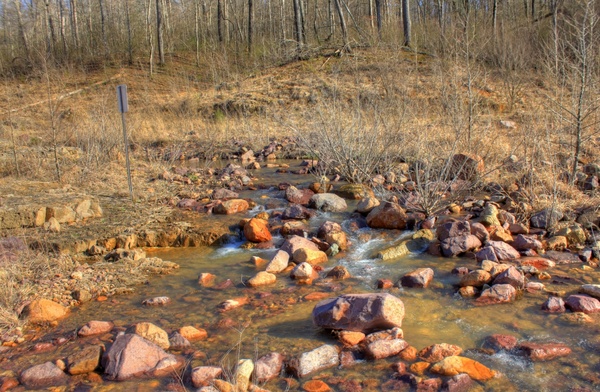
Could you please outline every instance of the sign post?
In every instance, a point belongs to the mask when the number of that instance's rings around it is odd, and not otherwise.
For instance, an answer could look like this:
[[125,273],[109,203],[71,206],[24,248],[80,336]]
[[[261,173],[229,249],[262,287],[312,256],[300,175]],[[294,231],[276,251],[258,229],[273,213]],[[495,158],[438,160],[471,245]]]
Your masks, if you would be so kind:
[[132,202],[134,201],[131,175],[129,155],[129,149],[127,132],[125,114],[128,110],[127,85],[118,85],[117,88],[117,94],[118,108],[122,118],[123,133],[125,148],[126,165],[128,181],[129,191]]

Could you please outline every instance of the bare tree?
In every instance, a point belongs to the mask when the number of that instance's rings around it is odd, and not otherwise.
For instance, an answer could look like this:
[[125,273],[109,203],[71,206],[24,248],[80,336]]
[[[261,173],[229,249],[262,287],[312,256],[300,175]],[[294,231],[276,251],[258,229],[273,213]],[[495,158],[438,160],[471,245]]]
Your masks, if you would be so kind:
[[411,47],[411,18],[409,0],[402,0],[402,10],[403,22],[404,42],[404,46]]
[[157,38],[157,42],[159,57],[159,65],[164,65],[165,63],[164,45],[163,34],[161,3],[161,0],[155,0],[156,4],[156,24]]

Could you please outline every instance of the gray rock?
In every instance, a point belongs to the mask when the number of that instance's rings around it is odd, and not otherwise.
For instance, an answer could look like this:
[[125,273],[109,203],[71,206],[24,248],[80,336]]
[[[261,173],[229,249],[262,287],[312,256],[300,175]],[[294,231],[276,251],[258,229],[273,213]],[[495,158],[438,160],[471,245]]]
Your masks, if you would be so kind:
[[302,378],[314,372],[327,368],[339,365],[339,353],[337,347],[332,345],[324,345],[311,351],[303,353],[297,357],[290,360],[289,367],[290,369],[297,377]]
[[25,387],[33,389],[64,385],[68,382],[68,376],[52,362],[47,362],[43,364],[37,365],[27,369],[21,373],[20,381]]
[[545,229],[554,225],[563,218],[563,213],[557,210],[545,209],[533,215],[530,219],[530,223],[532,227]]
[[437,237],[441,242],[449,238],[463,236],[471,234],[471,229],[469,221],[450,221],[442,224],[438,226],[436,230]]
[[477,249],[482,245],[480,240],[476,236],[469,234],[460,236],[448,238],[441,242],[441,246],[442,252],[445,257],[453,257],[465,252]]
[[309,202],[309,206],[313,208],[327,212],[341,212],[347,210],[347,204],[345,200],[341,197],[337,195],[330,193],[324,193],[320,194],[316,194],[312,196]]

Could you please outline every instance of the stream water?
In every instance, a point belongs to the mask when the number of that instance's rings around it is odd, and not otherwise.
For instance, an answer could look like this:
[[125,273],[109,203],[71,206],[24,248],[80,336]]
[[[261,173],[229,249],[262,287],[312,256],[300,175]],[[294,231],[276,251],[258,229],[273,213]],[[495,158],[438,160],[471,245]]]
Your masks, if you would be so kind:
[[[385,278],[395,281],[406,273],[419,267],[431,267],[435,272],[434,283],[427,289],[390,289],[405,302],[406,314],[403,326],[405,339],[418,350],[435,343],[451,343],[462,347],[466,355],[501,373],[499,377],[479,386],[484,390],[503,391],[563,391],[576,386],[599,389],[600,343],[598,317],[592,315],[594,323],[578,324],[567,321],[563,316],[546,314],[540,308],[548,294],[525,293],[513,304],[478,307],[455,293],[459,278],[450,271],[457,266],[476,267],[476,260],[459,258],[449,259],[433,257],[425,254],[387,261],[373,259],[373,255],[408,233],[404,232],[361,229],[350,233],[351,247],[347,252],[339,254],[323,266],[325,271],[337,265],[344,265],[354,277],[343,281],[319,280],[310,286],[298,286],[286,276],[279,276],[275,285],[254,289],[245,287],[242,282],[258,271],[248,260],[254,255],[269,259],[277,250],[240,249],[241,242],[228,244],[219,248],[148,249],[148,255],[179,263],[180,269],[171,275],[151,278],[147,284],[137,288],[134,294],[114,297],[104,302],[87,303],[78,308],[54,330],[55,334],[68,333],[90,320],[113,320],[116,325],[125,327],[138,322],[149,321],[170,332],[188,324],[206,329],[210,337],[206,340],[192,343],[192,348],[203,353],[195,356],[190,365],[219,364],[230,370],[239,358],[257,358],[271,351],[281,352],[288,356],[297,355],[326,343],[337,344],[334,336],[316,329],[311,322],[311,312],[316,302],[304,299],[308,293],[321,292],[330,297],[343,293],[376,292],[376,279]],[[484,337],[494,333],[511,334],[522,340],[566,343],[574,352],[569,356],[547,362],[534,363],[522,357],[506,353],[490,355],[479,350]],[[345,369],[329,369],[314,375],[327,381],[339,378],[358,381],[373,386],[363,390],[377,390],[393,373],[390,366],[394,359],[364,362]],[[553,276],[567,276],[571,278],[545,281],[547,289],[575,292],[581,283],[598,282],[598,273],[583,270],[576,268],[557,267],[549,271]],[[165,381],[142,380],[123,383],[105,382],[91,390],[163,390]],[[235,219],[250,216],[283,197],[282,192],[272,189],[243,193],[241,197],[252,197],[258,205],[255,210]],[[196,279],[202,271],[217,275],[217,281],[232,279],[234,286],[223,291],[200,287]],[[225,300],[246,295],[252,299],[249,305],[223,313],[217,312],[217,305]],[[308,222],[315,229],[325,220],[344,222],[350,215],[321,213]],[[144,307],[141,301],[157,296],[169,296],[172,302],[165,307]],[[279,378],[267,384],[266,388],[275,391],[290,388]],[[27,359],[35,365],[46,355],[50,359],[56,359],[58,354],[54,352]],[[277,181],[298,182],[299,177],[283,177],[277,177]],[[69,351],[73,341],[60,350]]]

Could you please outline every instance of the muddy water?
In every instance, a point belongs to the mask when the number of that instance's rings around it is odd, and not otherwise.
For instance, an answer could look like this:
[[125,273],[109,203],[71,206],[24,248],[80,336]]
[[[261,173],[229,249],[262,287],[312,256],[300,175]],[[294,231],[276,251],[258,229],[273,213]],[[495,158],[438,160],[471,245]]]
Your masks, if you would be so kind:
[[[478,307],[455,294],[459,278],[450,272],[456,266],[476,267],[475,261],[468,259],[444,259],[423,255],[413,256],[385,262],[371,258],[378,252],[408,233],[362,229],[350,235],[352,243],[350,250],[333,258],[323,268],[327,270],[338,264],[346,266],[354,278],[340,282],[322,279],[311,286],[297,286],[286,276],[280,276],[275,285],[256,289],[247,288],[242,283],[258,271],[248,260],[254,255],[269,259],[276,250],[248,250],[240,248],[241,242],[231,243],[220,248],[201,248],[149,250],[150,255],[179,263],[180,269],[171,275],[151,278],[147,284],[138,288],[134,294],[112,298],[107,301],[87,304],[77,309],[51,333],[55,336],[68,333],[90,320],[110,320],[123,327],[142,321],[150,321],[170,332],[186,325],[201,327],[208,331],[209,339],[191,344],[197,354],[190,361],[191,366],[218,364],[231,369],[239,358],[257,358],[271,351],[276,351],[293,356],[327,343],[336,344],[334,337],[313,327],[310,314],[316,302],[303,299],[307,294],[318,291],[332,297],[341,293],[374,292],[376,279],[387,278],[395,281],[404,274],[418,267],[432,267],[435,272],[434,282],[429,289],[391,289],[405,302],[406,312],[403,328],[406,340],[417,349],[441,342],[459,345],[471,357],[500,372],[503,376],[481,385],[482,390],[513,391],[558,391],[580,386],[597,389],[600,354],[598,317],[590,324],[571,324],[558,315],[547,315],[539,309],[548,295],[525,293],[515,304]],[[504,333],[516,336],[521,340],[565,342],[574,350],[571,356],[545,363],[532,363],[520,357],[504,353],[489,356],[478,350],[484,337],[495,333]],[[356,380],[372,386],[370,390],[375,390],[392,375],[390,361],[364,362],[347,369],[330,369],[315,375],[335,387],[337,379]],[[571,276],[560,283],[544,282],[549,289],[574,292],[581,283],[598,282],[598,273],[575,268],[556,268],[548,272],[555,276]],[[145,380],[125,383],[106,383],[92,390],[163,390],[167,381]],[[281,192],[271,189],[241,195],[254,198],[259,206],[247,216],[264,209],[283,196]],[[198,286],[197,277],[202,272],[214,273],[219,281],[231,279],[235,286],[222,291]],[[224,313],[217,312],[217,305],[225,300],[244,296],[251,297],[249,305]],[[41,363],[42,359],[56,359],[77,345],[76,341],[65,345],[59,351],[30,357],[25,361],[33,364]],[[308,222],[315,228],[326,220],[345,221],[350,214],[320,214]],[[169,296],[172,303],[163,307],[149,308],[141,305],[142,300],[157,296]],[[275,380],[264,387],[274,391],[287,389],[282,380]],[[298,384],[293,384],[291,390],[298,389]]]

